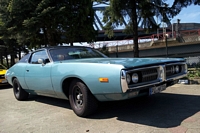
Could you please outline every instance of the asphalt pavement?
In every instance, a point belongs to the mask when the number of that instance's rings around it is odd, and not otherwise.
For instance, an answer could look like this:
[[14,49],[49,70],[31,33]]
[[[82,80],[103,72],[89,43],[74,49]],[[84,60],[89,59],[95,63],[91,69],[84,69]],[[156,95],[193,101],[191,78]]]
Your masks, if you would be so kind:
[[101,103],[99,109],[91,116],[87,118],[82,118],[75,115],[72,110],[68,102],[70,101],[40,96],[31,96],[28,101],[17,101],[14,97],[12,89],[10,86],[0,86],[0,133],[88,133],[86,132],[93,133],[200,133],[200,85],[189,85],[177,84],[158,94],[153,95],[150,97],[142,97],[124,101],[112,102],[105,102]]

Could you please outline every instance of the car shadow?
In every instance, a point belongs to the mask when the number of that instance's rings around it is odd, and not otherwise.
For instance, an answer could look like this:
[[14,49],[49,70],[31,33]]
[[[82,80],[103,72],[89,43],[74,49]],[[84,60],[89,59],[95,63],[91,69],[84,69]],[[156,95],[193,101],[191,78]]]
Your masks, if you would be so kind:
[[11,89],[13,87],[11,85],[7,84],[1,84],[0,86],[0,90],[7,89]]
[[157,127],[162,128],[168,128],[178,126],[186,119],[191,116],[200,111],[200,100],[200,96],[189,95],[173,94],[164,93],[160,93],[155,95],[148,98],[146,97],[147,98],[142,97],[124,101],[118,102],[110,102],[102,104],[101,103],[101,107],[97,113],[90,118],[93,119],[106,119],[110,117],[117,117],[117,120],[133,123],[143,124],[145,125]]
[[[189,95],[173,94],[163,93],[159,93],[161,94],[157,94],[150,97],[141,97],[128,100],[111,102],[101,102],[97,111],[92,115],[87,118],[88,119],[104,119],[115,118],[115,116],[117,120],[127,122],[140,124],[157,127],[160,128],[168,128],[178,126],[187,118],[192,116],[196,113],[200,111],[200,96]],[[38,97],[32,97],[31,99],[36,101],[61,107],[71,109],[70,105],[68,100],[64,100],[46,97],[40,96],[36,96]]]
[[48,104],[55,106],[66,108],[71,109],[69,101],[67,100],[59,99],[50,97],[35,95],[30,95],[27,101],[34,101],[43,103]]

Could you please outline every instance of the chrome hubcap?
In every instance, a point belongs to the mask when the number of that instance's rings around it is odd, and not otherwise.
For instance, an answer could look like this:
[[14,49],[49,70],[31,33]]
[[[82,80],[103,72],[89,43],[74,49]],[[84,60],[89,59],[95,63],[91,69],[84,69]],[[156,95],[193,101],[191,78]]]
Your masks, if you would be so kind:
[[77,85],[74,89],[74,101],[77,107],[78,108],[82,108],[83,106],[83,95],[79,87]]
[[77,96],[77,100],[78,104],[82,105],[83,101],[82,98],[82,94],[78,94]]
[[16,89],[17,93],[19,91],[19,87],[17,87]]

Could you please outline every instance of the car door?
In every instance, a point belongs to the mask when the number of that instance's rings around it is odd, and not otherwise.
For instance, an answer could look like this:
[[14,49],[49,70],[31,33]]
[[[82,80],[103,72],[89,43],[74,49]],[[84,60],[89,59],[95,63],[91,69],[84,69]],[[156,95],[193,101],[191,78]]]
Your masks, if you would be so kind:
[[[34,90],[36,93],[50,95],[55,95],[55,93],[52,86],[51,77],[51,68],[52,64],[49,60],[49,58],[45,50],[41,50],[41,51],[34,52],[31,56],[31,57],[27,66],[26,67],[25,77],[25,81],[27,85],[30,90]],[[47,61],[45,62],[47,63],[41,64],[38,63],[38,59],[42,59]]]

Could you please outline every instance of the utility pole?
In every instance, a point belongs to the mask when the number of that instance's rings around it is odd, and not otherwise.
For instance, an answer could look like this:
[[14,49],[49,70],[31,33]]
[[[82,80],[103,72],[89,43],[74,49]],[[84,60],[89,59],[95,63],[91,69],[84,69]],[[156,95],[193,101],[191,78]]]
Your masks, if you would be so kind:
[[166,50],[166,57],[168,57],[168,41],[167,43],[168,34],[165,34],[165,38]]
[[176,37],[179,37],[179,29],[180,19],[177,19],[176,30]]
[[116,45],[116,56],[118,59],[118,45]]

